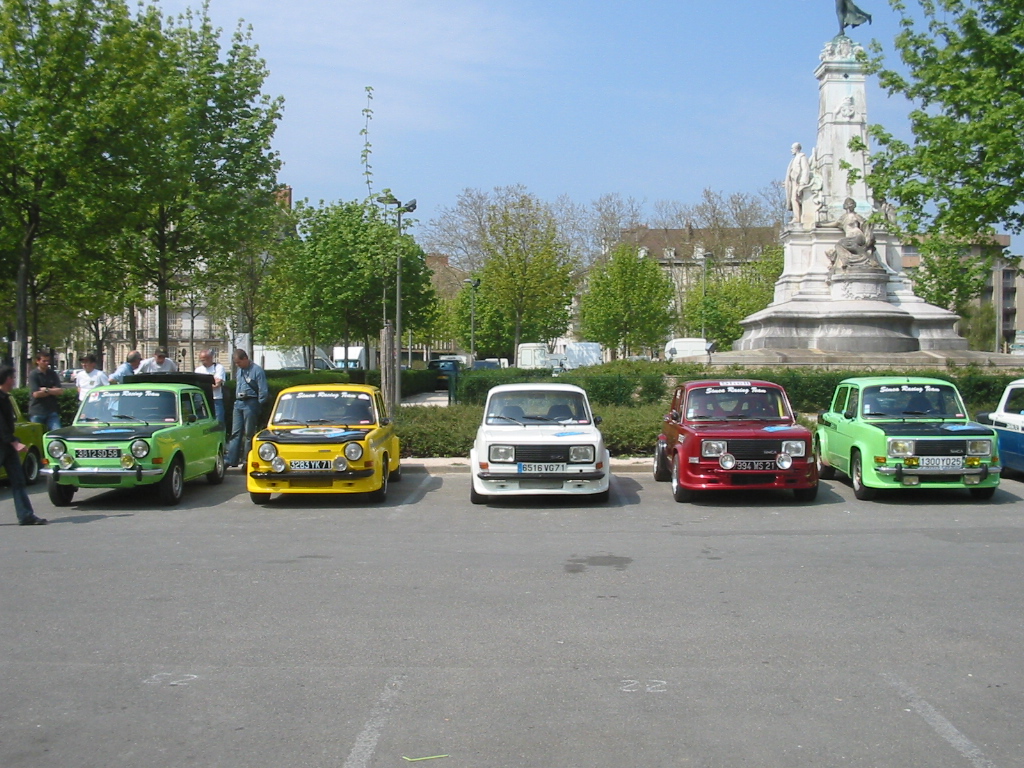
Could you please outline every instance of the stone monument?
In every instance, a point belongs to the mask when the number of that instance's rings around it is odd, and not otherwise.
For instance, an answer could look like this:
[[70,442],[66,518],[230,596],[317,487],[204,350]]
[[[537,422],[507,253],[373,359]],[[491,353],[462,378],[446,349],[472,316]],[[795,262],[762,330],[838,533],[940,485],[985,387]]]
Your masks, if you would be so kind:
[[[816,145],[808,158],[798,142],[791,147],[793,156],[786,173],[787,208],[793,213],[783,232],[784,271],[776,284],[773,304],[741,321],[745,333],[733,345],[733,350],[813,350],[832,353],[860,353],[874,355],[967,349],[967,342],[954,331],[959,316],[916,297],[902,267],[901,244],[885,228],[893,219],[893,207],[884,201],[874,201],[864,179],[869,170],[867,152],[850,150],[850,140],[858,137],[867,147],[866,72],[858,57],[860,47],[842,33],[824,46],[815,75],[819,83],[819,113]],[[871,20],[851,3],[841,0],[836,3],[841,27]]]

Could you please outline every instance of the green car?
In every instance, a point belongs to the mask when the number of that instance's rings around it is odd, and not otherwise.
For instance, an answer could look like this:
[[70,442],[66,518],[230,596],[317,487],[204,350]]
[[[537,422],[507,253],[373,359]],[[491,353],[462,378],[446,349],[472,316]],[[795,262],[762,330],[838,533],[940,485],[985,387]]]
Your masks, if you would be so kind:
[[134,375],[123,384],[98,387],[90,391],[80,406],[73,425],[50,432],[45,437],[47,460],[42,472],[48,476],[48,495],[55,506],[68,506],[78,488],[129,488],[155,484],[161,503],[172,505],[180,502],[186,481],[204,475],[211,484],[222,483],[225,471],[224,456],[225,430],[215,417],[211,406],[213,377],[202,374],[168,373]]
[[[33,423],[24,417],[17,402],[12,398],[10,399],[15,415],[15,437],[26,446],[27,450],[20,455],[26,485],[34,485],[39,479],[43,453],[43,436],[45,429],[44,425]],[[6,479],[6,471],[0,466],[0,479]]]
[[953,384],[939,379],[899,377],[863,377],[843,380],[836,388],[829,410],[819,415],[814,441],[820,477],[828,480],[839,470],[850,476],[856,499],[867,500],[874,498],[878,490],[914,487],[936,489],[967,488],[975,498],[990,499],[999,483],[1001,470],[997,450],[996,433],[991,428],[969,420],[961,396]]

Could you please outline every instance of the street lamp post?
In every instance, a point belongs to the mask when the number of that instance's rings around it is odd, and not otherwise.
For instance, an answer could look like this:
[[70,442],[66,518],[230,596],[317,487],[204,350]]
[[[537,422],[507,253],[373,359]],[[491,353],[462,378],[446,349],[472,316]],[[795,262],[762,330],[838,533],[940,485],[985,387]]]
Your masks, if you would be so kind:
[[401,400],[401,335],[402,331],[401,316],[401,282],[402,268],[401,245],[400,240],[402,233],[402,213],[412,213],[416,208],[417,202],[414,198],[403,205],[393,194],[389,193],[376,198],[386,209],[388,205],[394,205],[397,216],[397,228],[399,239],[397,250],[396,267],[395,349],[394,360],[395,370],[395,390],[392,415],[396,414]]
[[463,282],[469,285],[471,289],[471,357],[475,360],[475,298],[477,290],[481,283],[480,279],[472,279],[466,278]]

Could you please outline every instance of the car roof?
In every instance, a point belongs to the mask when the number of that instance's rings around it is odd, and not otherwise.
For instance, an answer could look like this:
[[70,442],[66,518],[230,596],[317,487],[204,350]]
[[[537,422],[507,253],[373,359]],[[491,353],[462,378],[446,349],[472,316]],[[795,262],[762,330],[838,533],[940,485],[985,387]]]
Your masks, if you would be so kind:
[[949,381],[942,379],[926,377],[896,376],[880,376],[878,377],[855,377],[842,380],[839,385],[847,385],[870,386],[890,384],[930,384],[955,386]]
[[488,396],[505,392],[526,391],[574,392],[586,395],[586,392],[580,387],[565,383],[539,383],[527,382],[525,383],[505,384],[492,387],[489,391]]
[[734,378],[718,379],[700,380],[687,382],[683,385],[687,390],[692,389],[711,386],[762,386],[783,389],[781,385],[771,382],[763,380]]
[[379,388],[371,385],[367,385],[350,383],[325,383],[323,384],[308,384],[291,386],[281,390],[280,394],[299,392],[336,391],[340,392],[347,391],[372,395],[380,392]]

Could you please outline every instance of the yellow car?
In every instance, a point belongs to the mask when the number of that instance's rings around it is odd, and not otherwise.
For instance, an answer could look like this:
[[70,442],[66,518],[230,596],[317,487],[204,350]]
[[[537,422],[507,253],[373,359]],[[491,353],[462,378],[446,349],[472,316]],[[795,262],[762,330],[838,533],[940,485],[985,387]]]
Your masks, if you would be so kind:
[[388,418],[380,390],[376,387],[351,384],[322,384],[290,387],[279,393],[267,428],[255,436],[246,466],[247,488],[254,504],[266,504],[274,493],[369,493],[374,502],[385,500],[389,481],[400,481],[399,441],[392,421]]
[[[26,485],[34,485],[39,479],[40,475],[41,461],[43,454],[43,435],[45,431],[44,425],[31,422],[24,417],[16,400],[12,397],[10,401],[13,407],[15,416],[15,435],[18,440],[27,446],[27,450],[20,454]],[[6,479],[6,471],[0,466],[0,479]]]

